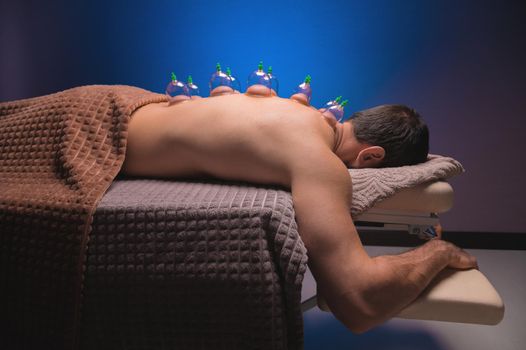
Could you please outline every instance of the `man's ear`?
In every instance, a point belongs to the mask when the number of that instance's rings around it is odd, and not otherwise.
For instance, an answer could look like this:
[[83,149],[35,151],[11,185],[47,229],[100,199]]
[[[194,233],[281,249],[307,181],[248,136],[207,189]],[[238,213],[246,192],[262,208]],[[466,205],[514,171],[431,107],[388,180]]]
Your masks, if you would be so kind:
[[372,168],[379,167],[385,157],[385,151],[383,147],[379,146],[369,146],[360,151],[357,157],[356,162],[359,168]]

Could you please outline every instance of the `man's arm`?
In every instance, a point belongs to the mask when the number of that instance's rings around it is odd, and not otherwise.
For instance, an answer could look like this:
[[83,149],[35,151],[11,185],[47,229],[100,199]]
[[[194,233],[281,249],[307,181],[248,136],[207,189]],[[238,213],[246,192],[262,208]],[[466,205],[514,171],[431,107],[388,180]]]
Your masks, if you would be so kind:
[[349,207],[351,192],[351,181],[348,171],[338,158],[330,151],[325,152],[312,150],[294,164],[292,171],[292,195],[300,234],[308,251],[309,265],[321,292],[335,316],[351,330],[355,332],[363,332],[379,324],[392,317],[416,298],[436,275],[445,267],[466,268],[476,267],[476,259],[449,243],[437,240],[429,242],[416,249],[400,255],[370,258],[363,248],[349,212]]

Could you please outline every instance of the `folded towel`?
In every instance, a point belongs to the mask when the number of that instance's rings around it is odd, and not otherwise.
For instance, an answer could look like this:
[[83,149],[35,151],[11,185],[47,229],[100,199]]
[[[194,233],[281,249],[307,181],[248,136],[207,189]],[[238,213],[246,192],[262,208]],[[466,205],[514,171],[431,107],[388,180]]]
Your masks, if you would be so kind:
[[438,155],[429,155],[428,160],[420,164],[409,166],[396,167],[373,169],[374,168],[360,169],[349,169],[352,181],[353,189],[351,212],[353,216],[361,213],[372,207],[378,202],[391,196],[401,189],[412,187],[427,182],[446,179],[464,172],[464,168],[459,162],[452,158]]

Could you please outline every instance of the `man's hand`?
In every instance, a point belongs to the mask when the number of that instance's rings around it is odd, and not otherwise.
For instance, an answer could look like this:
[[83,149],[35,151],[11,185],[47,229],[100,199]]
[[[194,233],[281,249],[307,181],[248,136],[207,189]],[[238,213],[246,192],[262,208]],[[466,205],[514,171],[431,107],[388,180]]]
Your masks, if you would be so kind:
[[442,234],[443,230],[441,224],[439,223],[434,226],[433,227],[435,231],[436,235],[436,239],[440,239],[442,238]]
[[459,269],[469,269],[474,268],[478,269],[478,265],[476,257],[473,256],[466,252],[462,249],[456,246],[451,243],[437,239],[434,239],[432,244],[439,245],[439,249],[443,249],[448,255],[448,267]]

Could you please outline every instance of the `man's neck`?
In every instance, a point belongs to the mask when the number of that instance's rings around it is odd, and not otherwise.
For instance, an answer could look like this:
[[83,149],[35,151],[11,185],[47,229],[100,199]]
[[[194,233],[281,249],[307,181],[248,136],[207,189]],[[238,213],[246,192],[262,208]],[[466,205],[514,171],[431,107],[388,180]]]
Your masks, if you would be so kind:
[[334,142],[332,150],[334,153],[339,148],[341,143],[343,139],[343,133],[344,129],[342,124],[341,123],[337,123],[334,127],[333,129],[334,131]]

